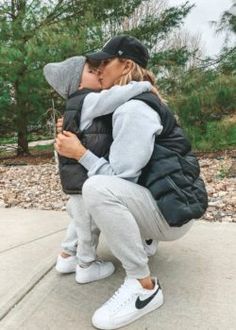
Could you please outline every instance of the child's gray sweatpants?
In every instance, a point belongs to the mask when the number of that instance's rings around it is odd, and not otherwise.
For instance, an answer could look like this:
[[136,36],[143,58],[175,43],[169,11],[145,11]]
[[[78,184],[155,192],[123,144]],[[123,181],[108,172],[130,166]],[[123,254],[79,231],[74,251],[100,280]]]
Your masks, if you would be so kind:
[[[82,195],[72,195],[69,202],[68,208],[75,222],[78,234],[78,257],[80,265],[87,264],[96,259],[96,250],[98,242],[99,232],[101,230],[112,252],[121,262],[126,272],[128,277],[140,279],[149,275],[148,259],[142,243],[142,239],[154,239],[158,241],[168,241],[175,240],[183,236],[190,228],[195,220],[192,220],[186,224],[180,227],[170,227],[164,218],[159,209],[149,190],[137,184],[115,176],[97,175],[91,177],[83,184]],[[174,211],[174,206],[170,205]]]

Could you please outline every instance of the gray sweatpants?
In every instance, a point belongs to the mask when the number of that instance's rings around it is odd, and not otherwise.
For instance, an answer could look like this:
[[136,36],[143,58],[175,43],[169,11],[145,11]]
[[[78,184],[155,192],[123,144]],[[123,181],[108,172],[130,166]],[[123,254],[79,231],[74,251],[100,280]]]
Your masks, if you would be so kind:
[[[170,241],[175,240],[183,236],[190,228],[195,220],[193,220],[180,227],[170,227],[164,218],[156,204],[149,190],[139,185],[115,176],[96,175],[89,178],[83,185],[82,196],[76,195],[71,196],[69,208],[71,214],[73,218],[78,235],[78,254],[79,263],[83,265],[95,260],[99,234],[99,230],[102,232],[112,252],[121,262],[128,276],[132,278],[143,278],[149,275],[148,259],[142,243],[142,239],[154,239],[158,241]],[[174,211],[174,206],[170,205]]]

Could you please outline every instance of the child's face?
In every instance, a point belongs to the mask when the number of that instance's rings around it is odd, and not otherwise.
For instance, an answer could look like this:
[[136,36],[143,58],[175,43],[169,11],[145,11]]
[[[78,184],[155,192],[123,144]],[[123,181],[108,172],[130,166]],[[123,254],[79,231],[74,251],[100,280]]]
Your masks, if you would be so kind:
[[96,69],[90,67],[88,63],[85,63],[84,68],[83,70],[80,84],[79,89],[87,88],[96,90],[100,90],[102,88],[98,73]]

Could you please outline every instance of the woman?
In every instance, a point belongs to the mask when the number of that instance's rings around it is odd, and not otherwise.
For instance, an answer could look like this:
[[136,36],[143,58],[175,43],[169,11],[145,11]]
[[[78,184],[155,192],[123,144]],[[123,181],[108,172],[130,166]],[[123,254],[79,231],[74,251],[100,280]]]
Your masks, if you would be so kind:
[[[87,229],[82,232],[79,238],[79,257],[80,262],[86,261],[85,255],[90,255],[90,264],[87,263],[88,269],[96,258],[94,247],[89,240],[94,227],[98,227],[103,234],[112,252],[121,262],[126,272],[127,276],[121,288],[100,308],[94,314],[92,320],[94,326],[101,329],[115,329],[131,322],[159,307],[163,304],[163,294],[157,278],[151,277],[148,265],[148,259],[142,243],[142,239],[155,239],[159,241],[174,240],[183,236],[191,227],[195,218],[201,217],[207,206],[207,198],[204,184],[199,177],[199,167],[196,159],[191,153],[191,148],[168,108],[161,102],[160,98],[149,93],[145,93],[127,102],[116,110],[113,116],[113,141],[110,148],[109,159],[100,158],[84,148],[75,135],[65,132],[66,136],[59,134],[55,146],[59,154],[76,159],[87,169],[89,178],[83,185],[82,197],[87,216]],[[148,80],[153,82],[151,74],[146,70],[148,59],[148,53],[146,49],[137,39],[126,36],[120,36],[111,39],[104,47],[102,51],[88,56],[89,59],[104,61],[100,68],[103,88],[108,88],[115,84],[125,84],[132,80]]]

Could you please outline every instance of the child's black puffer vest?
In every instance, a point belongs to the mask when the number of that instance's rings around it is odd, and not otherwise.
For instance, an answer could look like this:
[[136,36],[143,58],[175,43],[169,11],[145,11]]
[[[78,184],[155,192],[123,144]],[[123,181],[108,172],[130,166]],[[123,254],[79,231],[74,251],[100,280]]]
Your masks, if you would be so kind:
[[[112,114],[101,116],[94,119],[92,124],[89,128],[82,131],[79,128],[81,112],[84,99],[87,94],[94,91],[85,88],[84,90],[78,91],[70,96],[66,103],[66,107],[64,115],[63,125],[63,129],[76,134],[85,148],[87,148],[99,157],[108,158],[110,146],[112,142]],[[83,184],[88,177],[87,174],[87,170],[76,160],[60,156],[59,157],[59,170],[63,191],[67,194],[81,194]]]

